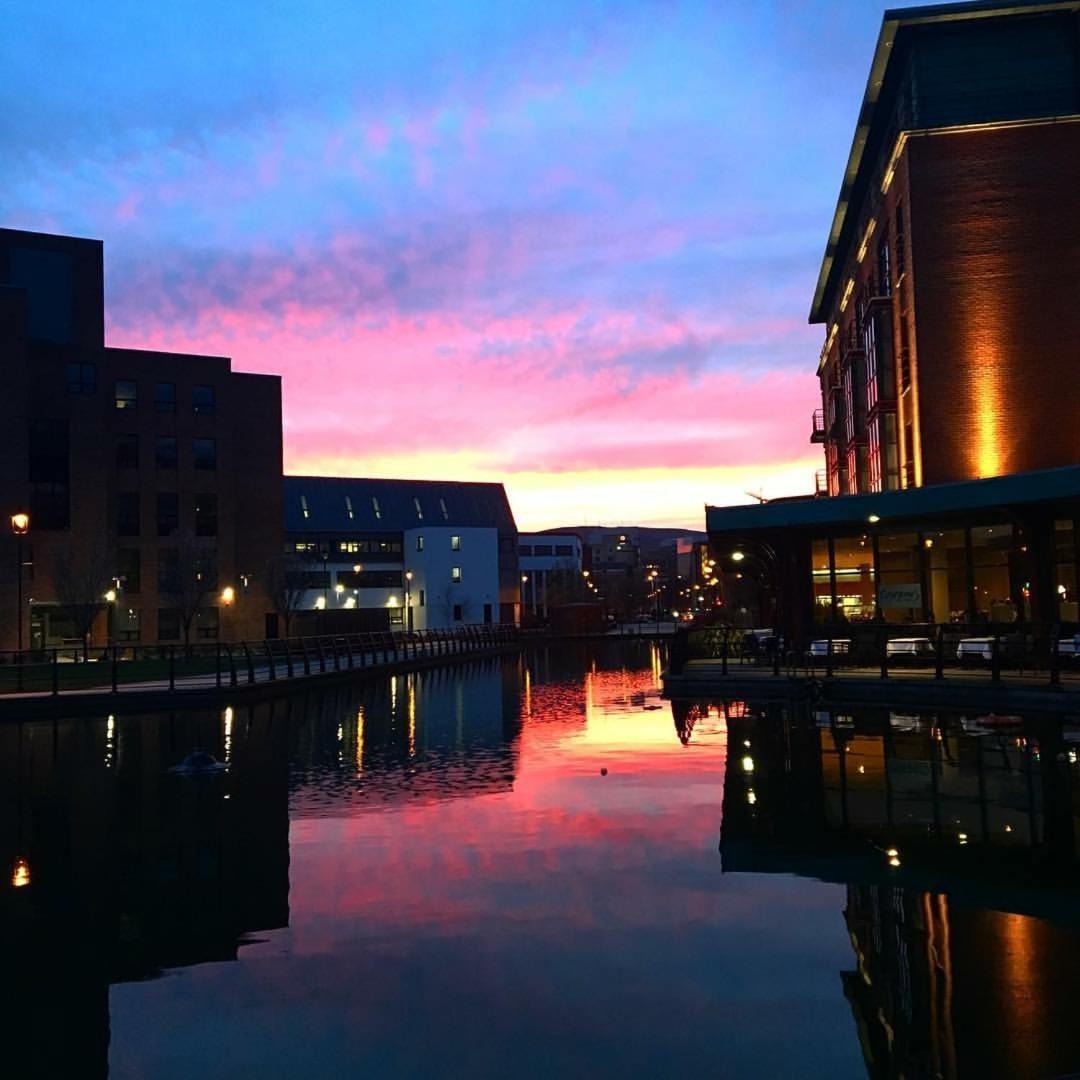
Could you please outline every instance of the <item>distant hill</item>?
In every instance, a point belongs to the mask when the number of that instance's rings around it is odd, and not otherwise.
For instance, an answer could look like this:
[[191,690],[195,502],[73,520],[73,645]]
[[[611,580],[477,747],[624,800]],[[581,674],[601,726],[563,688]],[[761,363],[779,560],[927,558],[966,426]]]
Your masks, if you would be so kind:
[[688,538],[695,541],[706,541],[707,535],[706,531],[672,527],[660,527],[625,525],[621,526],[597,526],[570,525],[562,527],[540,530],[540,534],[548,535],[572,533],[580,537],[585,544],[600,543],[603,537],[614,535],[625,535],[644,552],[654,551],[667,547],[679,538]]

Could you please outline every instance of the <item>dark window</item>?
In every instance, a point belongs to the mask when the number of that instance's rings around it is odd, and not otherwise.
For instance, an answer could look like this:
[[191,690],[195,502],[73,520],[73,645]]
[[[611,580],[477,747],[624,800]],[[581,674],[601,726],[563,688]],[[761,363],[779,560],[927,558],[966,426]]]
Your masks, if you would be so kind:
[[70,362],[67,365],[67,379],[68,393],[72,395],[91,395],[96,393],[97,384],[96,375],[96,365],[92,363]]
[[424,589],[419,589],[419,605],[421,608],[425,606],[426,598]]
[[198,415],[213,415],[216,410],[215,391],[213,386],[205,385],[198,385],[193,387],[192,398],[194,413]]
[[119,536],[133,537],[140,535],[140,502],[138,493],[119,493],[117,497],[116,512],[116,531]]
[[157,559],[157,588],[160,593],[168,594],[175,592],[179,574],[179,552],[175,549],[159,549]]
[[363,571],[337,571],[337,582],[348,588],[402,588],[402,575],[400,571],[382,571],[367,570]]
[[553,553],[553,547],[549,544],[540,544],[534,546],[533,551],[534,555],[539,556],[551,556]]
[[310,571],[287,571],[286,578],[288,588],[293,590],[306,589],[328,589],[330,585],[330,572]]
[[114,403],[116,409],[134,409],[137,405],[137,383],[129,380],[117,380],[115,384]]
[[176,384],[172,382],[160,382],[155,385],[154,399],[155,410],[160,413],[174,413],[176,409]]
[[124,594],[131,595],[139,594],[141,587],[141,566],[140,553],[137,548],[119,548],[116,554],[116,562],[117,572]]
[[68,421],[41,419],[31,421],[29,428],[28,451],[28,478],[30,486],[30,514],[34,529],[54,530],[67,529],[70,525],[69,442]]
[[491,603],[485,603],[483,607],[483,620],[486,625],[492,623],[493,619],[493,611]]
[[195,515],[195,535],[201,537],[216,537],[218,530],[218,521],[217,498],[214,494],[205,493],[196,496]]
[[573,556],[573,547],[570,545],[556,545],[554,549],[556,556]]
[[174,493],[158,493],[156,501],[156,532],[159,537],[173,536],[177,533],[179,526],[179,518],[178,495]]
[[155,461],[157,469],[176,470],[178,463],[178,446],[177,439],[172,436],[158,436],[156,440]]
[[219,633],[219,610],[215,607],[208,608],[200,608],[196,613],[195,622],[196,638],[203,640],[216,640]]
[[180,638],[181,630],[181,620],[179,611],[171,608],[164,608],[158,610],[158,641],[175,641]]
[[533,549],[531,545],[521,545],[519,549],[519,555],[527,557],[531,557],[533,553]]
[[139,460],[139,445],[138,434],[118,434],[116,438],[116,468],[138,468]]
[[217,447],[216,440],[211,438],[195,438],[193,442],[194,452],[194,468],[198,470],[217,470]]
[[455,604],[453,607],[453,621],[462,621],[463,614],[462,613],[462,604]]

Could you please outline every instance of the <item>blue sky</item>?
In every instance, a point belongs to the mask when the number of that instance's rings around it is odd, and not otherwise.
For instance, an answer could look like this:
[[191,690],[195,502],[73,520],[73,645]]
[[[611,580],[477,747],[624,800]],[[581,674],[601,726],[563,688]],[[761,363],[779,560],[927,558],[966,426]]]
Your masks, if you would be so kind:
[[109,343],[229,354],[238,368],[285,374],[286,460],[291,470],[504,479],[523,525],[555,524],[566,517],[700,524],[702,503],[740,499],[747,485],[778,493],[810,487],[816,458],[807,442],[819,332],[805,320],[883,9],[864,2],[710,3],[337,3],[35,4],[3,1],[2,80],[1,224],[97,236],[106,242]]

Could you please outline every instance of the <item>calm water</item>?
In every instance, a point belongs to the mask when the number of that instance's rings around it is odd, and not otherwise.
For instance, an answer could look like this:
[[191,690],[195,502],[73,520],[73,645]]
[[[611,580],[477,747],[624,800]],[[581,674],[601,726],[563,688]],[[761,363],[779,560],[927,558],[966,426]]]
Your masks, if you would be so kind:
[[[1076,760],[1071,725],[1046,717],[988,727],[975,717],[873,710],[844,714],[739,702],[662,703],[657,688],[660,658],[645,646],[538,654],[230,710],[0,728],[0,856],[11,870],[0,889],[5,970],[4,1054],[15,1075],[147,1077],[538,1076],[900,1077],[1049,1077],[1080,1070],[1080,892],[1075,871]],[[230,769],[198,780],[166,772],[196,746],[211,749]]]

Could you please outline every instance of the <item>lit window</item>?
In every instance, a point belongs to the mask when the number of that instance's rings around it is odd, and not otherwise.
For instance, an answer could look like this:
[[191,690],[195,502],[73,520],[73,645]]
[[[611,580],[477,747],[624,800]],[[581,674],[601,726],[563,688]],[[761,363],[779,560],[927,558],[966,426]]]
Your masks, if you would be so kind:
[[450,546],[452,551],[461,551],[461,538],[457,535],[453,535],[451,538],[451,542]]
[[421,553],[424,549],[424,538],[421,534],[416,537],[416,551]]
[[348,519],[354,519],[354,511],[351,498],[350,496],[345,496],[345,503]]
[[300,501],[302,516],[306,519],[310,518],[310,510],[308,501],[305,495],[300,495]]
[[445,501],[445,499],[440,497],[439,502],[441,512],[444,520],[449,520],[449,515],[448,510]]
[[462,579],[462,572],[460,567],[456,566],[451,568],[451,579],[453,583],[460,583]]
[[137,385],[135,381],[119,380],[115,382],[115,407],[118,409],[132,409],[136,407],[137,403]]
[[417,516],[419,520],[423,520],[423,513],[419,498],[414,496],[413,501]]
[[378,499],[374,496],[371,497],[372,505],[374,514],[376,519],[381,519],[381,511]]

